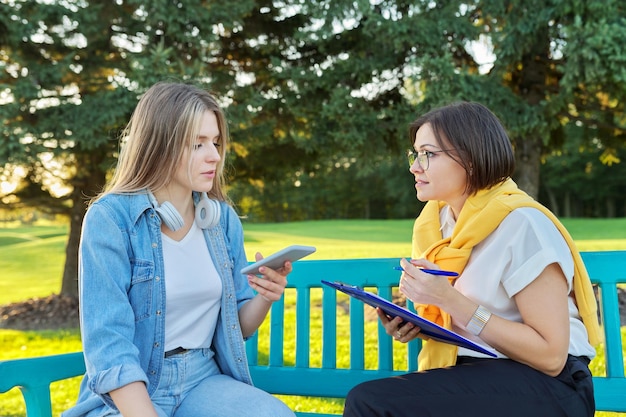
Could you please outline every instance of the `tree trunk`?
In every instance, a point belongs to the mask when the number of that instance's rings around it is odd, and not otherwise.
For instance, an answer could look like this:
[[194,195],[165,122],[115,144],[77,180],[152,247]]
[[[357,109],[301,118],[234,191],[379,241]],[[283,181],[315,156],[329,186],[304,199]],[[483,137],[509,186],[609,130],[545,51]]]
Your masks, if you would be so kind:
[[[539,106],[545,99],[546,90],[549,86],[550,80],[548,76],[550,70],[548,66],[550,53],[550,35],[547,26],[536,33],[535,41],[521,57],[520,65],[512,72],[512,87],[529,106],[534,107]],[[544,131],[539,126],[526,135],[512,138],[515,151],[516,167],[514,178],[520,188],[537,200],[539,193],[541,159],[544,147],[544,140],[549,133]]]
[[87,209],[86,199],[96,195],[103,188],[106,173],[102,169],[105,152],[93,151],[87,154],[76,154],[77,174],[72,182],[74,187],[71,195],[72,205],[70,212],[70,225],[68,241],[66,247],[66,255],[61,288],[61,295],[78,296],[78,259],[80,238],[83,219]]
[[572,205],[571,196],[569,192],[566,192],[565,196],[564,197],[564,208],[565,206],[564,215],[566,217],[573,217],[573,210]]
[[537,200],[539,192],[540,175],[539,175],[541,159],[541,139],[528,137],[526,138],[517,137],[513,140],[515,149],[516,169],[514,175],[514,179],[518,186],[532,197]]
[[549,203],[548,207],[557,217],[560,216],[560,210],[557,196],[555,194],[551,188],[546,186],[545,189],[546,189],[546,193],[548,197]]
[[83,199],[73,198],[73,206],[71,210],[69,234],[68,241],[66,247],[66,253],[61,292],[62,295],[78,296],[78,252],[82,223],[85,212],[85,205]]
[[607,197],[606,200],[606,213],[604,217],[609,218],[616,218],[617,208],[615,199],[611,197]]

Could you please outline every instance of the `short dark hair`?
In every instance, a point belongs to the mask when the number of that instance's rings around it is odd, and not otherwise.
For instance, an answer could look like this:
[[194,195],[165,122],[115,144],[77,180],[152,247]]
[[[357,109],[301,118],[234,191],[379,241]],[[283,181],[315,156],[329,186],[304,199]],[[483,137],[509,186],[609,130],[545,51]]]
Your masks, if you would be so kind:
[[515,160],[512,146],[507,133],[497,116],[482,104],[474,102],[456,102],[449,105],[432,110],[418,118],[410,124],[410,140],[412,145],[417,131],[423,124],[429,124],[441,149],[465,169],[467,176],[467,192],[471,195],[480,190],[490,188],[506,180],[513,174],[515,167]]

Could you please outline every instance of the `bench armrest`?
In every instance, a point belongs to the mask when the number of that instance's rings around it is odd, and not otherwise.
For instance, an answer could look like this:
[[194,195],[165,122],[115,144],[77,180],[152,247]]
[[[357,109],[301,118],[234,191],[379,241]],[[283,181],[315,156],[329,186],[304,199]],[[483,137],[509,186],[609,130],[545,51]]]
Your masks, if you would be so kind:
[[51,417],[50,383],[84,374],[85,366],[82,352],[12,360],[0,362],[0,393],[4,393],[17,386],[22,391],[29,417]]

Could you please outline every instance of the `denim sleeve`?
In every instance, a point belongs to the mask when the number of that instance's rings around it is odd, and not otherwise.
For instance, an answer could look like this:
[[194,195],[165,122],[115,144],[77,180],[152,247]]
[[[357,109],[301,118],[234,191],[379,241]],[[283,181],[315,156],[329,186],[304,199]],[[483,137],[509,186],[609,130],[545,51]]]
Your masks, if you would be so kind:
[[[122,221],[114,214],[114,210],[104,202],[92,205],[85,216],[81,238],[79,262],[79,281],[81,332],[90,390],[102,397],[106,404],[113,406],[108,393],[131,382],[140,381],[147,383],[148,379],[140,365],[139,352],[133,341],[137,317],[130,300],[130,294],[141,286],[147,290],[152,279],[154,266],[151,262],[134,259],[131,253],[130,236],[132,229],[122,225]],[[149,298],[144,302],[149,305]]]
[[233,273],[233,277],[238,305],[238,308],[255,296],[254,291],[249,285],[246,276],[240,273],[241,269],[248,265],[244,247],[244,235],[241,221],[233,208],[229,205],[225,203],[221,203],[225,223],[223,224],[225,232],[225,236],[228,247],[229,255],[234,266]]

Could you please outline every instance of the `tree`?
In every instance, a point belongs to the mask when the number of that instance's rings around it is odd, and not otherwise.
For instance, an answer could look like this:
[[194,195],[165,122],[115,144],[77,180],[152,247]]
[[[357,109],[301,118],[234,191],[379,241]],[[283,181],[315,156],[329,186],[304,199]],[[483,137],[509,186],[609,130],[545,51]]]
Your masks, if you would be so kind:
[[[403,154],[411,144],[407,126],[418,114],[440,104],[459,99],[481,101],[495,111],[510,132],[518,162],[516,181],[532,195],[538,195],[540,158],[568,141],[566,125],[579,124],[589,129],[588,140],[602,143],[602,161],[614,160],[624,140],[626,60],[621,41],[626,38],[626,14],[621,1],[550,0],[416,1],[400,0],[254,0],[219,2],[212,0],[122,0],[87,3],[76,0],[54,2],[15,0],[0,3],[0,102],[4,125],[0,159],[5,168],[22,164],[30,174],[14,197],[22,205],[42,196],[70,215],[71,222],[62,292],[76,293],[77,248],[86,197],[96,195],[111,169],[118,149],[118,136],[142,91],[157,80],[172,79],[194,82],[214,91],[226,107],[233,139],[231,150],[232,193],[240,207],[265,220],[297,220],[306,218],[415,216],[418,211]],[[51,194],[50,175],[72,190],[61,196]],[[485,64],[474,49],[486,43],[494,62]]]
[[[624,126],[624,96],[625,58],[621,40],[626,39],[626,13],[621,2],[517,0],[453,1],[322,1],[308,1],[300,10],[310,18],[310,25],[302,29],[302,39],[292,54],[291,67],[278,76],[294,82],[292,104],[298,107],[298,100],[306,98],[307,103],[297,108],[309,122],[318,148],[332,148],[351,152],[361,161],[371,161],[371,149],[384,149],[386,153],[400,151],[400,132],[414,116],[436,105],[459,99],[481,101],[495,111],[509,131],[516,151],[517,169],[515,177],[521,187],[534,196],[538,194],[540,161],[545,154],[563,144],[562,126],[571,123],[583,123],[591,128],[613,130],[611,135],[595,135],[610,144],[623,142]],[[487,43],[494,60],[488,72],[473,47]]]
[[[212,52],[212,42],[220,36],[214,32],[222,18],[226,21],[236,21],[232,14],[242,12],[242,8],[219,3],[211,4],[207,14],[207,2],[192,2],[156,1],[100,2],[91,4],[70,0],[62,2],[17,1],[1,4],[0,25],[3,29],[0,88],[2,103],[0,111],[5,127],[0,148],[0,161],[4,163],[5,170],[14,165],[25,165],[31,174],[25,180],[26,186],[17,189],[13,200],[21,204],[42,205],[41,196],[48,202],[62,200],[56,207],[64,208],[70,219],[70,230],[61,293],[77,294],[77,258],[81,224],[86,208],[85,200],[99,192],[113,164],[118,148],[118,136],[143,90],[156,81],[165,79],[190,80],[208,85],[226,80],[226,92],[237,75],[232,69],[208,74],[209,65],[222,64]],[[52,176],[71,191],[65,195],[55,196],[44,179]],[[53,173],[43,160],[65,165],[63,169]]]
[[[112,19],[115,11],[105,5],[72,10],[57,4],[41,4],[34,2],[2,4],[4,24],[8,29],[4,40],[2,60],[2,93],[4,102],[0,109],[5,126],[4,139],[0,149],[0,161],[29,166],[28,187],[18,188],[16,194],[22,204],[49,207],[51,202],[62,200],[65,213],[70,217],[70,228],[62,292],[76,295],[77,250],[82,220],[85,210],[85,195],[95,195],[102,185],[116,147],[112,139],[126,117],[133,97],[126,89],[117,88],[124,52],[114,46],[115,32],[106,30],[99,22],[103,19]],[[57,197],[43,179],[51,176],[70,189],[69,194]],[[50,163],[63,164],[65,168],[56,172],[50,169]],[[40,199],[43,195],[48,202],[43,205]]]
[[626,176],[626,164],[622,163],[626,158],[626,143],[609,154],[605,146],[605,142],[612,142],[611,138],[605,141],[593,140],[597,133],[596,129],[569,125],[567,135],[568,141],[564,143],[563,149],[553,152],[544,159],[541,169],[542,178],[541,191],[551,210],[558,215],[569,217],[611,217],[626,216],[626,199],[623,180]]

